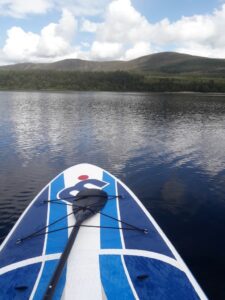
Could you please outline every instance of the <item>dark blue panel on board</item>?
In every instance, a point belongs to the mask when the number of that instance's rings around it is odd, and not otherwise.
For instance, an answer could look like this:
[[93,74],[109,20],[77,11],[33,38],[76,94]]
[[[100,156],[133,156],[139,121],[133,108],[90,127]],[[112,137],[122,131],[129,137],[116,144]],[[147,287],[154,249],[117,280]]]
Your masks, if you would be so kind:
[[36,263],[38,264],[35,264],[20,268],[6,273],[0,276],[0,299],[3,300],[11,299],[16,300],[25,300],[29,299],[29,297],[32,291],[41,266],[41,263]]
[[[131,249],[137,249],[155,252],[169,256],[174,258],[172,253],[158,232],[145,214],[140,207],[127,191],[123,187],[122,185],[118,183],[118,194],[123,196],[123,198],[119,200],[119,204],[120,210],[121,220],[127,223],[132,224],[137,227],[145,229],[148,229],[148,235],[138,231],[127,230],[123,230],[123,234],[126,248]],[[123,227],[127,227],[127,225],[123,225]]]
[[48,199],[48,188],[46,188],[36,200],[34,203],[26,213],[25,215],[0,253],[0,268],[10,264],[33,257],[42,255],[43,247],[44,243],[45,235],[29,239],[17,244],[16,241],[33,233],[46,225],[47,211],[47,204],[42,202]]
[[160,300],[176,300],[180,299],[199,300],[199,298],[194,289],[190,283],[185,273],[178,269],[164,262],[157,260],[143,257],[131,256],[124,256],[126,266],[135,289],[140,299],[145,300],[143,299]]

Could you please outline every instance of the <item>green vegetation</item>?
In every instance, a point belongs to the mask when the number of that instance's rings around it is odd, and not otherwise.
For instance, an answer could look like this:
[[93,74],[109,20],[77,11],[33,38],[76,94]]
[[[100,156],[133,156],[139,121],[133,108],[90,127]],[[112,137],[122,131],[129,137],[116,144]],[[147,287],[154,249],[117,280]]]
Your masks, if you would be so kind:
[[166,91],[171,92],[185,91],[204,92],[225,92],[225,59],[212,59],[170,52],[152,54],[129,61],[109,61],[103,62],[91,61],[87,61],[76,59],[69,59],[60,61],[53,63],[41,64],[25,63],[0,67],[0,89],[11,90],[49,90],[104,91],[147,91],[162,92]]
[[101,71],[97,72],[67,71],[45,70],[1,70],[0,71],[0,90],[64,90],[87,91],[127,91],[162,92],[166,91],[171,92],[185,91],[204,92],[225,92],[225,77],[216,77],[212,78],[207,76],[203,77],[198,75],[172,74],[154,74],[139,72],[118,71],[104,72]]

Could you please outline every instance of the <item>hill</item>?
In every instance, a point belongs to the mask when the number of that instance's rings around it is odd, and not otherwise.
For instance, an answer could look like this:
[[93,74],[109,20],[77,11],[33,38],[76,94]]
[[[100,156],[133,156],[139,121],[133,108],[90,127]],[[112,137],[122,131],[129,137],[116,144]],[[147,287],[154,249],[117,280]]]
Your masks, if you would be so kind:
[[25,71],[30,70],[41,70],[64,71],[95,72],[110,72],[119,71],[140,72],[156,74],[179,74],[208,75],[225,76],[225,59],[214,59],[195,56],[171,52],[164,52],[149,55],[128,61],[88,61],[77,59],[68,59],[52,63],[24,63],[0,67],[0,70]]
[[0,67],[0,90],[65,90],[88,91],[146,91],[163,92],[167,91],[171,92],[184,91],[207,92],[216,92],[225,93],[225,59],[213,59],[169,52],[149,55],[128,61],[104,61],[100,62],[94,61],[88,61],[77,59],[69,59],[51,63],[40,64],[30,63],[24,63]]

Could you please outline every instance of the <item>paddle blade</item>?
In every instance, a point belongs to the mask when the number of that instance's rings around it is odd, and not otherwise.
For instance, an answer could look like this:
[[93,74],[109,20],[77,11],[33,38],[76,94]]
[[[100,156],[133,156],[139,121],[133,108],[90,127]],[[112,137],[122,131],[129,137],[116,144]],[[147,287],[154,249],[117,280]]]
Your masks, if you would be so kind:
[[73,203],[73,211],[77,222],[81,223],[82,222],[93,215],[99,212],[105,205],[108,199],[108,197],[107,193],[101,190],[97,189],[84,189],[77,194],[74,202]]

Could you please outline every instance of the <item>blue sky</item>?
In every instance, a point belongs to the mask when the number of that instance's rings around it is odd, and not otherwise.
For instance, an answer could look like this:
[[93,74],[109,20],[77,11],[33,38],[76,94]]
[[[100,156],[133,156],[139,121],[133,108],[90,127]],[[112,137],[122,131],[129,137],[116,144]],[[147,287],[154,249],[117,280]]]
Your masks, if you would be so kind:
[[166,17],[170,19],[170,21],[174,21],[179,20],[183,16],[191,16],[197,14],[211,14],[213,10],[221,5],[222,1],[218,0],[160,0],[133,0],[132,2],[135,8],[137,9],[151,21],[156,22]]
[[129,60],[140,56],[163,51],[173,51],[203,56],[225,58],[225,40],[223,31],[225,27],[225,1],[221,0],[117,0],[39,0],[32,1],[21,0],[0,0],[0,64],[6,64],[22,62],[49,62],[67,58],[76,58],[98,60],[112,60],[116,59]]

